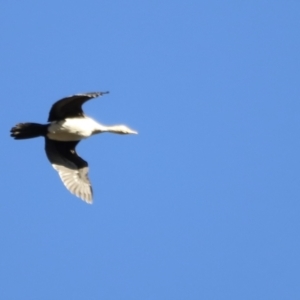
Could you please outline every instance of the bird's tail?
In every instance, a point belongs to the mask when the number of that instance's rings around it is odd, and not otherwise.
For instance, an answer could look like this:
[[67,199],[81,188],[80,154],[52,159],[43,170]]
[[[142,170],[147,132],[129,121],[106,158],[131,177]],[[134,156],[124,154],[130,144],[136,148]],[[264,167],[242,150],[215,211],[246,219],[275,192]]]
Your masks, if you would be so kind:
[[34,123],[19,123],[11,129],[11,136],[15,139],[26,139],[33,138],[41,136],[45,136],[47,133],[47,125],[45,125]]

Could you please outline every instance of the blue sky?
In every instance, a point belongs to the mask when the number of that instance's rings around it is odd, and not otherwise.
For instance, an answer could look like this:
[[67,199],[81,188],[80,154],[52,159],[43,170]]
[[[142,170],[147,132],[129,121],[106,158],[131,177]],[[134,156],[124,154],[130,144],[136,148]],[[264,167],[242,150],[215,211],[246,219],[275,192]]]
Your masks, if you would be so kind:
[[[2,110],[0,132],[2,137],[0,223],[0,299],[282,299],[299,299],[300,241],[299,136],[300,4],[296,1],[34,1],[2,3],[0,14]],[[89,162],[94,192],[94,205],[87,205],[66,190],[45,156],[43,138],[17,142],[8,136],[10,128],[18,122],[46,122],[51,105],[58,99],[73,93],[110,90],[110,94],[87,103],[84,107],[86,114],[105,124],[126,124],[139,131],[139,136],[98,135],[79,144],[78,153]]]

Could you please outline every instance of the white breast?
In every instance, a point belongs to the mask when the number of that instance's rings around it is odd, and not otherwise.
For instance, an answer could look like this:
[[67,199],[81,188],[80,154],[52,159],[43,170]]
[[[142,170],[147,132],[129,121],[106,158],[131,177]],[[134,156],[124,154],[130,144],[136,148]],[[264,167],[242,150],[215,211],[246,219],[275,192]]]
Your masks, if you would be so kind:
[[101,132],[102,126],[92,119],[88,117],[82,118],[68,118],[64,120],[52,122],[48,128],[48,132],[47,137],[53,140],[62,141],[78,141],[90,137],[92,134]]

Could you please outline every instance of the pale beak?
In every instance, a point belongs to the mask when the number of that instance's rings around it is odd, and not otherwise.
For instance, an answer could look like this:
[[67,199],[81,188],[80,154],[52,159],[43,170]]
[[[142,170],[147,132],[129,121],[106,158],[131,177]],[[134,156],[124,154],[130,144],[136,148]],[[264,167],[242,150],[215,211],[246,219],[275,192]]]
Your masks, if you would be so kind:
[[138,132],[130,129],[128,130],[128,134],[138,134]]

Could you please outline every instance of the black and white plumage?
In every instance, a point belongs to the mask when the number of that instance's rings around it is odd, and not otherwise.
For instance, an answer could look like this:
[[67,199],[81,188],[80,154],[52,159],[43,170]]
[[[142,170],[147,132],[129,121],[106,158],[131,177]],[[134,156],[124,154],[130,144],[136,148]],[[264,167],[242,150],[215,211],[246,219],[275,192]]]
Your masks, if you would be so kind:
[[45,149],[47,157],[55,170],[57,171],[62,181],[68,190],[72,193],[88,203],[92,203],[93,199],[92,187],[88,175],[88,163],[77,154],[75,149],[80,140],[87,138],[98,133],[109,132],[121,134],[137,134],[137,132],[124,125],[106,126],[98,123],[84,114],[82,109],[82,105],[89,100],[108,93],[109,92],[96,92],[92,93],[77,94],[62,99],[54,103],[49,113],[48,124],[26,123],[19,123],[11,129],[11,136],[17,139],[24,139],[33,138],[41,136],[45,137]]

